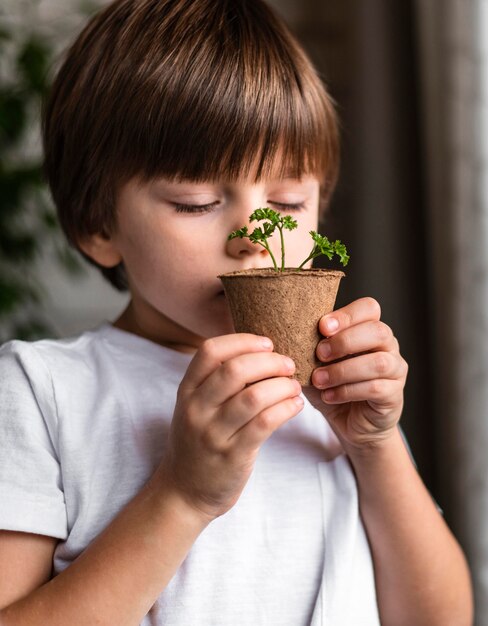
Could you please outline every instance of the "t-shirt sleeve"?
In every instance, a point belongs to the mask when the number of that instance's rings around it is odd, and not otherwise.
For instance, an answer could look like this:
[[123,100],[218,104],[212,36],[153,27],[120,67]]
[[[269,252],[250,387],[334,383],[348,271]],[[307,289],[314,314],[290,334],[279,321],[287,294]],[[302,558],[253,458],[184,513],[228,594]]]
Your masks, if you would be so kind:
[[37,533],[63,539],[67,538],[67,518],[57,443],[58,424],[54,391],[50,373],[34,346],[26,342],[11,341],[0,348],[0,529]]

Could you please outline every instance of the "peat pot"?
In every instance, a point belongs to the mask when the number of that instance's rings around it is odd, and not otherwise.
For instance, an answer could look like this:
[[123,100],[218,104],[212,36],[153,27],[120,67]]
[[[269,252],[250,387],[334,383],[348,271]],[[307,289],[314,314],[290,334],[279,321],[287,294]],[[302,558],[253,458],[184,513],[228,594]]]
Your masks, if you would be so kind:
[[318,322],[322,316],[333,311],[340,281],[345,276],[344,272],[319,268],[302,270],[287,268],[282,272],[278,272],[271,268],[236,271],[220,275],[234,322],[235,331],[255,334],[269,337],[273,342],[275,352],[290,356],[297,366],[294,376],[303,386],[311,386],[311,374],[321,363],[316,357],[316,347],[322,337],[318,330]]

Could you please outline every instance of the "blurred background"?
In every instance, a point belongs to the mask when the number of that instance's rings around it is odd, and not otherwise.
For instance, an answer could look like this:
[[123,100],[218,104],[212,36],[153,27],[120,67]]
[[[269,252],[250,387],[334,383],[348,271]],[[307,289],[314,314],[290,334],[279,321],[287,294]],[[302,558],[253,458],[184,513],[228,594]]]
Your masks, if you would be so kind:
[[[336,306],[369,295],[381,302],[384,321],[393,328],[410,368],[402,424],[421,474],[467,554],[476,587],[476,626],[488,626],[488,243],[488,0],[272,0],[273,4],[305,46],[336,101],[342,122],[343,158],[341,179],[322,232],[345,242],[352,257]],[[57,0],[2,0],[0,7],[0,340],[69,335],[115,317],[127,301],[66,246],[58,230],[51,200],[40,175],[41,151],[39,128],[40,102],[57,66],[59,54],[103,1]]]

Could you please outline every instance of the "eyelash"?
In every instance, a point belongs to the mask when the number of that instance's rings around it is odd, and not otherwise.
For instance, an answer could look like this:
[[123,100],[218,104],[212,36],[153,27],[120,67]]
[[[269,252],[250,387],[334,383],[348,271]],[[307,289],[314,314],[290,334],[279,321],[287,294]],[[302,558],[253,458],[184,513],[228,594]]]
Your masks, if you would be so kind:
[[203,205],[190,205],[174,203],[175,208],[176,212],[181,213],[203,213],[211,211],[219,202],[216,202]]
[[[204,213],[212,211],[218,203],[218,202],[202,205],[190,205],[174,203],[175,209],[177,213]],[[304,203],[287,203],[271,202],[268,204],[272,204],[287,210],[299,210],[304,208]]]
[[304,208],[304,203],[287,203],[271,202],[269,203],[283,208],[286,210],[299,210]]

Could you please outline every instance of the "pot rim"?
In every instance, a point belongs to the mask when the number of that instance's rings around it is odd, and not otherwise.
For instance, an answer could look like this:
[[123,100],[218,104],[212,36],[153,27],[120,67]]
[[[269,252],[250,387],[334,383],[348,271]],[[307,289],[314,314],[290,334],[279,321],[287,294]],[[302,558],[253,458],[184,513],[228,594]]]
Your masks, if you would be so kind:
[[343,271],[323,268],[318,268],[302,269],[298,271],[294,268],[286,268],[282,271],[277,271],[272,267],[268,267],[266,268],[251,268],[242,270],[238,270],[218,275],[218,278],[231,278],[248,277],[252,276],[264,278],[283,278],[291,276],[310,277],[318,278],[326,275],[341,278],[347,276]]

